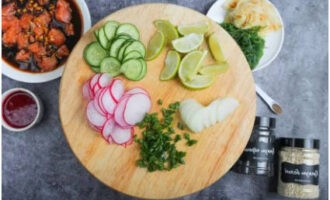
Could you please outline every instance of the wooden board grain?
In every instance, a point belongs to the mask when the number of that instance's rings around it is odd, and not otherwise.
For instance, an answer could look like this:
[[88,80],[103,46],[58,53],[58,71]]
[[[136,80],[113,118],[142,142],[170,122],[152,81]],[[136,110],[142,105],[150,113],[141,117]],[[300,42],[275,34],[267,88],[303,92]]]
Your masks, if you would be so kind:
[[[108,186],[116,190],[135,197],[160,199],[180,197],[201,190],[215,182],[226,173],[240,156],[250,136],[256,112],[256,98],[253,78],[247,62],[244,56],[235,42],[219,25],[210,21],[212,27],[210,32],[216,32],[223,48],[224,54],[230,65],[229,71],[221,75],[212,86],[204,90],[192,91],[183,87],[178,80],[164,81],[159,81],[159,75],[164,63],[166,50],[155,60],[148,63],[148,72],[145,78],[138,82],[128,81],[122,77],[127,88],[138,86],[145,88],[151,95],[153,104],[152,113],[160,110],[156,102],[159,98],[163,100],[164,105],[187,98],[194,98],[205,105],[209,104],[213,100],[219,97],[230,96],[235,98],[240,102],[240,106],[226,120],[211,127],[198,134],[191,136],[199,141],[192,147],[185,146],[183,142],[179,143],[178,148],[187,152],[186,164],[171,171],[157,172],[150,173],[134,165],[139,156],[138,146],[134,143],[126,148],[115,145],[109,145],[94,131],[88,126],[85,116],[86,101],[82,98],[81,89],[83,83],[94,74],[83,60],[83,48],[94,39],[93,30],[101,26],[108,20],[116,20],[120,22],[129,22],[135,24],[141,32],[141,38],[145,46],[155,30],[152,22],[156,19],[168,19],[175,25],[191,23],[209,19],[197,12],[187,8],[169,4],[144,4],[136,6],[129,7],[113,13],[99,22],[89,31],[85,34],[75,47],[68,60],[62,77],[60,89],[59,106],[60,117],[65,135],[71,148],[84,167],[97,178]],[[213,62],[210,55],[205,63]],[[135,128],[137,134],[140,134],[139,129]]]

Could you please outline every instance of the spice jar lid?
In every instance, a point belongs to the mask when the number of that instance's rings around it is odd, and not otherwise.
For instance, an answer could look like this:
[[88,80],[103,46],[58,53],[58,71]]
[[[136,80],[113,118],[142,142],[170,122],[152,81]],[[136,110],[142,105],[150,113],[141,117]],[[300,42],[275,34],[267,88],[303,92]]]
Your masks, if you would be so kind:
[[280,138],[279,141],[281,147],[293,147],[304,148],[319,149],[320,145],[320,141],[317,139],[312,139],[294,138]]
[[267,117],[263,117],[257,116],[255,120],[254,126],[265,127],[269,127],[270,129],[274,129],[276,126],[276,120],[275,118]]

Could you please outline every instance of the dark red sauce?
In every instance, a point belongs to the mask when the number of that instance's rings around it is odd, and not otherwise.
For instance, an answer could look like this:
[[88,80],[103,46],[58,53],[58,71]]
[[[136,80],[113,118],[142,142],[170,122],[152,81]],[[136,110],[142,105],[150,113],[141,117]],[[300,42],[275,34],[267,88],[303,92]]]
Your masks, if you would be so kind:
[[38,111],[37,103],[31,95],[23,91],[17,91],[10,94],[4,99],[3,104],[3,118],[6,123],[10,126],[14,128],[23,128],[31,124],[35,119],[37,115]]
[[[56,57],[57,61],[56,67],[55,67],[50,70],[45,70],[39,66],[36,57],[31,55],[29,61],[20,61],[16,60],[15,56],[19,51],[17,45],[7,46],[2,43],[2,58],[8,65],[20,70],[27,72],[36,73],[40,73],[53,70],[65,63],[68,56]],[[69,36],[65,35],[65,43],[64,43],[71,53],[73,48],[80,38],[82,34],[83,30],[83,21],[81,13],[79,8],[75,0],[66,0],[70,5],[72,12],[71,14],[72,18],[70,22],[73,24],[74,34]],[[37,4],[38,0],[2,0],[2,7],[8,4],[15,2],[17,6],[17,9],[22,10],[26,9],[26,5],[31,1]],[[52,14],[51,21],[48,25],[48,29],[55,28],[60,30],[64,33],[65,27],[65,23],[56,20]],[[46,56],[50,56],[56,53],[59,47],[55,45],[45,45],[47,52]],[[51,6],[56,5],[57,0],[49,0],[48,4],[41,6],[44,10],[49,11]],[[32,12],[27,11],[27,13],[31,14],[36,17],[43,13],[38,11]],[[15,17],[19,18],[23,15],[17,12],[16,11]],[[31,32],[33,30],[28,30]]]

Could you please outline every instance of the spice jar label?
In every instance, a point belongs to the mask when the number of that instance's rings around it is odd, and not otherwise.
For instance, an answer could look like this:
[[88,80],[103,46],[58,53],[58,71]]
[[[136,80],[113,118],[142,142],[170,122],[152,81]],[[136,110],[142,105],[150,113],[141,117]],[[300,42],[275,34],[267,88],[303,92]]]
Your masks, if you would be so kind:
[[319,165],[314,165],[296,164],[292,164],[287,162],[283,162],[281,165],[281,178],[282,182],[289,183],[295,183],[303,185],[318,185],[319,173]]
[[274,148],[272,143],[268,143],[264,142],[256,141],[253,142],[249,141],[240,159],[241,160],[245,161],[266,162],[271,162],[273,161],[274,153]]

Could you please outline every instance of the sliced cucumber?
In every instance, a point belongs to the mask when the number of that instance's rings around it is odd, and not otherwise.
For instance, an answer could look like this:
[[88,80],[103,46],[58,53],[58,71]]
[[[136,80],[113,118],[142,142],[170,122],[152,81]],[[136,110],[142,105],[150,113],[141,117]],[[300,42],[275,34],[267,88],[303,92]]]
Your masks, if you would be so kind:
[[121,64],[116,58],[112,57],[107,57],[103,59],[100,65],[100,72],[107,73],[114,77],[120,74],[121,72],[120,73]]
[[143,67],[140,75],[138,79],[139,80],[143,79],[145,76],[147,72],[147,66],[146,61],[142,58],[138,59],[137,59],[142,65]]
[[128,60],[133,59],[143,58],[143,57],[140,52],[134,50],[125,55],[122,62],[124,62]]
[[98,30],[95,30],[94,33],[95,38],[98,40],[99,34]]
[[122,61],[121,60],[123,59],[124,55],[124,53],[126,49],[133,41],[131,40],[126,40],[126,41],[121,47],[118,53],[118,58],[117,56],[118,60]]
[[125,56],[129,54],[128,53],[132,52],[133,51],[137,51],[143,56],[141,57],[145,57],[146,51],[144,46],[141,42],[136,40],[127,47],[124,54]]
[[94,72],[99,73],[100,72],[100,68],[98,67],[91,67],[91,68]]
[[122,64],[121,71],[126,77],[127,78],[135,81],[140,80],[141,74],[143,71],[144,66],[143,65],[139,60],[135,59],[132,59],[127,61]]
[[83,55],[84,55],[84,58],[88,64],[94,67],[99,67],[102,60],[107,56],[107,52],[101,47],[99,43],[95,41],[89,44],[85,47]]
[[115,35],[116,31],[119,26],[119,23],[115,21],[108,21],[104,26],[104,31],[106,36],[108,40],[111,40]]
[[98,33],[98,37],[100,45],[105,49],[109,49],[110,47],[110,42],[107,38],[105,34],[104,28],[100,28],[102,29],[99,29]]
[[115,57],[117,57],[119,51],[121,47],[126,41],[126,39],[121,38],[117,38],[119,39],[114,40],[111,45],[110,52],[110,56]]
[[115,35],[116,40],[117,39],[119,38],[128,39],[133,39],[130,35],[122,33],[123,34]]
[[131,38],[138,40],[140,37],[139,31],[138,30],[135,25],[129,23],[126,23],[119,25],[118,29],[117,27],[116,35],[123,34],[121,33],[127,34],[131,36]]

